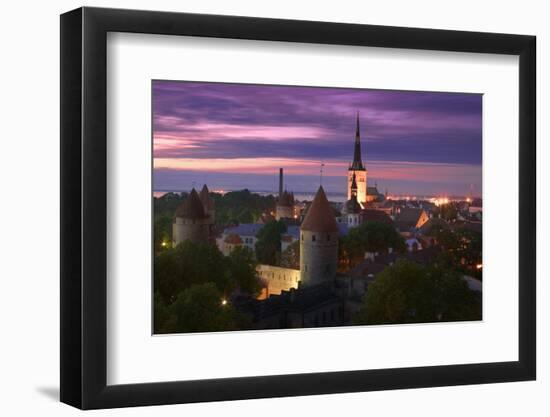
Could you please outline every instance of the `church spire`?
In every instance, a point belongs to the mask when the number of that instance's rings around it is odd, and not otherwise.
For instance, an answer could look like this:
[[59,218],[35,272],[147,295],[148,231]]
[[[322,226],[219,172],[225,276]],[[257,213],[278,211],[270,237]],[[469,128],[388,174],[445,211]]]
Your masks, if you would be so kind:
[[362,163],[361,154],[360,128],[359,119],[359,112],[357,112],[356,127],[355,141],[354,148],[354,158],[351,167],[352,170],[364,170],[364,167]]

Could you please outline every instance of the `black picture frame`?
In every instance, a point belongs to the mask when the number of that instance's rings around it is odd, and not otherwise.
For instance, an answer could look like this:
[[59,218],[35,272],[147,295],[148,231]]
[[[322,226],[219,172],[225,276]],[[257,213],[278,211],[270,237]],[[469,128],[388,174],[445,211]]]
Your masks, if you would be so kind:
[[[533,380],[536,376],[536,147],[535,141],[536,76],[536,38],[531,36],[348,24],[210,15],[93,8],[84,7],[61,15],[61,353],[61,401],[79,408],[88,409],[321,394]],[[106,299],[107,180],[106,41],[108,32],[120,32],[328,44],[517,55],[519,59],[519,307],[519,361],[505,362],[283,375],[120,385],[107,386]]]

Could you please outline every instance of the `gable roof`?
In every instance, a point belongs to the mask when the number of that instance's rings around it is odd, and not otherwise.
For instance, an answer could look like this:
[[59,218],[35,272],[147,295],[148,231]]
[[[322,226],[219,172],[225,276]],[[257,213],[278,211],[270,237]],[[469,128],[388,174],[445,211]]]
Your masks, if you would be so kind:
[[396,224],[399,229],[402,230],[410,229],[416,227],[421,215],[426,212],[422,208],[417,208],[403,207],[399,212],[396,217]]
[[390,225],[394,225],[392,220],[384,211],[373,209],[364,209],[362,213],[363,218],[363,222],[374,221],[376,221]]

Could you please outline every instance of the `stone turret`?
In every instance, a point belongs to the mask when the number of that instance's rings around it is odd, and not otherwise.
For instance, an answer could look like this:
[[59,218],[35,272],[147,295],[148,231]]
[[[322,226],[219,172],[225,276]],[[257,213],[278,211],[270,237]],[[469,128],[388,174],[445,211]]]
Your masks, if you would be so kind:
[[208,216],[209,234],[211,238],[213,235],[213,230],[215,222],[215,207],[213,199],[209,196],[209,190],[206,184],[204,184],[199,195],[202,204],[206,214]]
[[331,280],[335,277],[338,263],[338,229],[333,210],[330,205],[323,188],[320,186],[308,210],[300,229],[300,270],[301,284],[307,286],[312,285]]
[[209,237],[209,217],[205,211],[199,196],[194,187],[188,196],[185,200],[176,210],[173,223],[173,234],[172,238],[174,246],[185,240],[189,240],[195,243],[207,242]]

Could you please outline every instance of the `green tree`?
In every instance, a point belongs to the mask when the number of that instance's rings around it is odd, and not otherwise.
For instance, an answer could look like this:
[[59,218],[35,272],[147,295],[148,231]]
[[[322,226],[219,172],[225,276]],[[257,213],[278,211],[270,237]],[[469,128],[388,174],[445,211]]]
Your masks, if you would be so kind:
[[299,269],[300,265],[300,241],[296,241],[291,244],[282,252],[281,257],[281,266],[288,268]]
[[227,262],[229,271],[234,287],[238,288],[254,296],[258,295],[261,289],[260,283],[256,271],[256,263],[253,252],[247,247],[237,247],[231,251],[231,252],[227,258]]
[[155,257],[154,264],[154,273],[155,291],[158,291],[167,305],[171,304],[178,293],[192,285],[213,282],[221,292],[229,294],[234,288],[234,283],[231,279],[224,256],[216,246],[206,243],[198,244],[188,241],[184,241],[174,248],[162,252]]
[[168,333],[172,333],[176,331],[176,318],[174,314],[172,314],[171,309],[165,303],[162,297],[157,290],[154,295],[154,312],[153,316],[154,326],[154,333],[157,334]]
[[255,246],[256,257],[260,263],[272,265],[276,265],[280,262],[281,246],[281,234],[287,231],[285,223],[281,221],[271,221],[265,225],[258,233],[257,238],[258,239]]
[[350,265],[352,266],[363,260],[365,252],[387,252],[390,247],[396,251],[401,252],[405,250],[405,244],[401,235],[391,226],[381,222],[374,221],[367,222],[355,228],[352,228],[346,236],[342,238],[343,254],[348,260]]
[[172,216],[164,214],[156,217],[154,224],[154,248],[156,254],[163,250],[167,249],[171,247],[172,221]]
[[241,319],[236,311],[223,297],[221,293],[212,282],[203,284],[193,285],[179,294],[171,309],[175,317],[175,330],[178,332],[206,332],[236,330],[240,328],[240,323]]
[[444,258],[445,262],[451,267],[459,271],[466,273],[479,279],[482,279],[482,271],[476,267],[482,263],[482,237],[481,233],[462,227],[455,229],[445,229],[437,231],[435,235],[438,242],[444,250],[446,254]]
[[370,284],[361,309],[354,315],[354,323],[359,324],[387,324],[448,321],[477,320],[481,319],[481,294],[471,291],[458,272],[441,268],[425,267],[419,264],[405,260],[401,260],[380,273],[374,282]]

